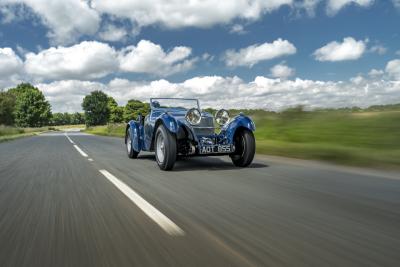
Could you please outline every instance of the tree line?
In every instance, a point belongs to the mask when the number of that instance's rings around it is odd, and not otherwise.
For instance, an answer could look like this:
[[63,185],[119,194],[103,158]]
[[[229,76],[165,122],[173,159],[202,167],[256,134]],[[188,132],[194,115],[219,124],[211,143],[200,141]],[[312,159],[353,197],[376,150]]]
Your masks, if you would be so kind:
[[115,99],[101,91],[92,91],[89,95],[85,96],[83,100],[82,107],[84,111],[85,122],[87,126],[102,125],[109,123],[118,123],[127,122],[131,120],[136,119],[139,114],[146,115],[150,109],[150,105],[134,99],[129,100],[125,106],[119,106],[115,100]]
[[150,107],[148,103],[144,103],[138,100],[130,99],[125,106],[118,106],[115,99],[101,91],[94,91],[84,97],[82,104],[83,113],[76,112],[74,113],[52,113],[50,104],[45,98],[42,92],[37,88],[28,83],[23,83],[6,91],[0,92],[0,125],[6,125],[22,127],[36,127],[49,126],[86,124],[88,126],[103,125],[109,123],[122,123],[136,118],[139,113],[145,115],[149,112]]

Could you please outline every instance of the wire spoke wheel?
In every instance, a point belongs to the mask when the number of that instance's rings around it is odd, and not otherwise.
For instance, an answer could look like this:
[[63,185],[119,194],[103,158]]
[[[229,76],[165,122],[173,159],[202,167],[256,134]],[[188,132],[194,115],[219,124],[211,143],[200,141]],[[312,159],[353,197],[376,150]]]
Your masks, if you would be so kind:
[[156,160],[159,167],[163,170],[171,170],[175,163],[177,155],[177,149],[176,136],[168,130],[161,124],[157,129],[155,139],[155,148]]
[[130,153],[132,149],[132,141],[130,137],[131,136],[128,136],[126,144],[127,145],[127,149],[128,153]]
[[165,145],[163,136],[161,134],[157,136],[157,142],[156,140],[157,148],[157,153],[156,153],[158,161],[161,163],[165,162],[164,161],[165,155]]
[[127,151],[127,154],[129,158],[137,158],[139,152],[134,150],[133,146],[133,142],[132,138],[131,129],[129,128],[126,132],[125,138],[125,142]]

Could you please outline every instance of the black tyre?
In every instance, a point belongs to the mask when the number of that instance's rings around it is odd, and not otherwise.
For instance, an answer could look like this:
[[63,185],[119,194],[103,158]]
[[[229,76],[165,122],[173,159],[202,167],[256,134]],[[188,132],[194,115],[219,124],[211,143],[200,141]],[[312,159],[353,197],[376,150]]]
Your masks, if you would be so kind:
[[140,152],[135,151],[132,145],[131,133],[131,129],[129,128],[126,133],[125,137],[125,141],[127,152],[128,157],[131,158],[137,158],[139,153]]
[[171,170],[175,163],[177,156],[177,150],[176,137],[171,133],[161,124],[157,129],[155,137],[155,150],[156,160],[159,167],[163,170]]
[[253,134],[250,130],[244,129],[243,129],[235,133],[234,140],[235,150],[236,151],[232,154],[230,156],[234,165],[240,167],[246,167],[251,164],[254,158],[255,152],[255,139]]

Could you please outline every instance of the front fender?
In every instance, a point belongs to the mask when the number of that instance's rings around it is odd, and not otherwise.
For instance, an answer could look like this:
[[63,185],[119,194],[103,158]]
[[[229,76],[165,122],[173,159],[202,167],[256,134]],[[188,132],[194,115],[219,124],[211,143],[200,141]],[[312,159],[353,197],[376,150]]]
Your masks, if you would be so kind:
[[227,125],[223,126],[221,130],[222,130],[221,133],[225,135],[225,136],[229,142],[229,143],[233,143],[233,140],[236,130],[240,128],[244,128],[249,130],[251,131],[255,131],[255,125],[251,118],[248,117],[244,115],[238,115],[230,121]]
[[126,128],[126,132],[127,132],[129,127],[131,129],[130,133],[132,142],[132,146],[134,150],[138,152],[141,150],[140,141],[139,123],[135,121],[131,120],[132,121],[129,121]]
[[163,113],[161,116],[160,115],[156,121],[155,128],[156,131],[158,125],[161,123],[172,133],[176,134],[178,132],[179,128],[179,126],[177,120],[173,117],[167,113]]

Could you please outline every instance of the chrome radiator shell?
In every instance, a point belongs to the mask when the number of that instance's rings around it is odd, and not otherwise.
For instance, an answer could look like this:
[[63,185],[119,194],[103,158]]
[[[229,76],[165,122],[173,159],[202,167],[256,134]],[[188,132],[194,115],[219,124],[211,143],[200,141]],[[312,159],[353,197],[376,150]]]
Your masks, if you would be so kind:
[[215,130],[214,121],[212,117],[202,117],[200,124],[192,126],[193,130],[196,135],[206,136],[214,134]]

